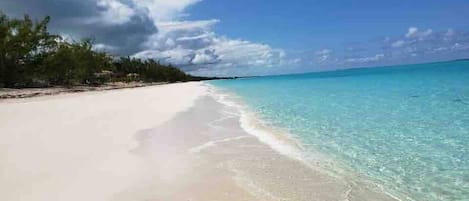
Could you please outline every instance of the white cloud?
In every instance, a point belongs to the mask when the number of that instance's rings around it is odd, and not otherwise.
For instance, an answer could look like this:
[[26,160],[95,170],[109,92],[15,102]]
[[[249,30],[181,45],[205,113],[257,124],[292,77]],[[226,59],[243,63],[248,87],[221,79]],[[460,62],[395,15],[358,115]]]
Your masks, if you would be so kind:
[[324,49],[316,51],[316,55],[321,55],[328,54],[332,53],[332,50],[328,49]]
[[214,38],[214,42],[211,47],[216,50],[216,52],[220,57],[223,63],[229,63],[236,64],[239,66],[257,66],[270,67],[280,63],[282,58],[286,53],[282,50],[272,48],[268,45],[255,43],[243,40],[235,40],[224,37],[220,37],[218,38]]
[[459,31],[449,29],[435,32],[431,29],[423,30],[414,27],[410,27],[406,34],[398,36],[389,36],[369,42],[358,42],[346,44],[342,47],[321,49],[313,52],[308,52],[304,58],[303,67],[305,63],[321,69],[328,68],[341,68],[358,67],[382,65],[390,65],[410,63],[448,60],[462,58],[469,58],[469,32]]
[[329,58],[330,60],[330,55],[332,52],[332,50],[330,49],[321,49],[323,50],[319,50],[315,52],[317,63],[321,63],[319,64],[326,62]]
[[192,59],[192,63],[195,64],[211,64],[219,62],[218,57],[219,57],[215,52],[215,50],[205,49],[203,52],[195,54],[194,58]]
[[413,37],[414,36],[418,33],[418,28],[414,27],[410,27],[408,30],[407,34],[406,32],[406,37],[409,38]]
[[158,23],[158,27],[164,34],[164,32],[185,31],[197,31],[202,30],[206,31],[210,29],[211,27],[219,22],[220,21],[216,19],[212,19],[210,20],[189,21],[180,21],[160,22]]
[[456,34],[456,32],[451,28],[449,28],[444,35],[443,40],[448,41],[452,40]]
[[171,63],[181,67],[185,70],[191,72],[197,71],[201,68],[205,68],[205,72],[212,70],[211,74],[215,74],[222,71],[226,72],[230,69],[246,67],[258,67],[262,68],[275,66],[280,64],[286,53],[282,50],[271,48],[269,45],[256,43],[240,39],[233,39],[216,34],[213,30],[213,26],[220,22],[216,18],[210,20],[188,21],[176,21],[156,22],[159,32],[150,37],[148,41],[144,44],[145,50],[134,55],[135,57],[146,58],[154,58],[159,60],[164,63]]
[[376,62],[381,60],[386,56],[383,54],[376,54],[375,56],[367,57],[352,58],[346,59],[346,62],[355,63],[359,63]]
[[165,22],[178,20],[183,14],[182,12],[189,6],[199,2],[202,0],[131,0],[136,7],[149,15],[156,23],[161,22]]
[[438,52],[446,51],[449,49],[446,47],[436,47],[438,48],[434,48],[431,52],[431,53]]
[[187,37],[183,37],[177,38],[177,41],[187,41],[196,40],[203,39],[211,37],[213,37],[213,33],[203,33],[205,34],[196,35],[198,36]]
[[395,41],[395,42],[391,44],[391,46],[396,48],[401,47],[402,47],[406,44],[404,40],[397,40],[399,41]]
[[118,48],[116,47],[100,43],[97,44],[94,44],[93,46],[93,50],[98,51],[103,51],[107,52],[112,51]]
[[291,62],[288,63],[294,64],[298,64],[302,62],[302,59],[300,58],[296,58],[289,61]]
[[428,29],[424,31],[419,31],[419,29],[415,27],[410,27],[408,30],[408,31],[405,36],[408,38],[416,38],[421,40],[428,36],[432,34],[432,29]]
[[[214,71],[220,70],[220,68],[233,68],[247,66],[253,66],[266,67],[273,66],[280,63],[282,58],[286,54],[281,50],[274,49],[267,45],[254,43],[248,41],[231,39],[217,35],[213,32],[197,35],[200,30],[188,31],[185,30],[181,32],[178,28],[179,31],[169,32],[165,32],[165,35],[157,35],[151,40],[147,50],[137,53],[134,57],[147,58],[154,58],[166,63],[170,63],[184,67],[188,71],[192,71],[209,66]],[[158,43],[158,41],[166,41],[175,37],[174,45],[169,46],[165,43]]]
[[153,59],[160,60],[166,63],[177,64],[175,65],[185,64],[189,64],[194,54],[194,51],[189,49],[183,49],[179,47],[175,48],[166,50],[145,50],[134,55],[134,57],[146,59]]
[[99,16],[94,17],[90,17],[84,20],[84,23],[89,24],[93,24],[95,23],[107,25],[115,25],[124,24],[130,21],[131,17],[137,13],[133,9],[117,0],[97,0],[96,4],[100,9]]
[[414,53],[418,51],[418,48],[415,46],[411,46],[413,47],[409,47],[405,48],[405,52],[406,51],[409,53]]
[[456,43],[455,44],[451,46],[451,50],[456,51],[462,51],[469,50],[469,42],[468,44],[464,44]]

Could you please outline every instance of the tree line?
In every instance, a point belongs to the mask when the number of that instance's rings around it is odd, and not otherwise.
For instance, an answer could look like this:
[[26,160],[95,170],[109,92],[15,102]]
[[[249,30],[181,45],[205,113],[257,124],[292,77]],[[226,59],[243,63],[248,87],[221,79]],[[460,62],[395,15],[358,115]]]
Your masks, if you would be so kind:
[[92,42],[88,40],[77,42],[66,41],[60,36],[49,33],[47,27],[51,17],[46,17],[40,21],[33,21],[27,14],[21,19],[13,19],[0,12],[0,87],[18,88],[27,87],[67,86],[80,85],[99,85],[108,82],[124,81],[161,82],[173,82],[214,79],[215,78],[196,77],[189,75],[170,65],[166,65],[152,59],[144,60],[136,58],[126,57],[116,58],[107,53],[94,51]]

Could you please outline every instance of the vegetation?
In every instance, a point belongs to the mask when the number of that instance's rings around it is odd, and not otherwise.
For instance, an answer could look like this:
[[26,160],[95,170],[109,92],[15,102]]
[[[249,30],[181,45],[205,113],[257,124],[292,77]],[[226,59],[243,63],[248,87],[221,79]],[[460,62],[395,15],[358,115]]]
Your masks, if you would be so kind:
[[44,87],[58,85],[66,86],[79,85],[97,85],[109,82],[117,81],[170,82],[213,79],[215,78],[194,77],[186,74],[177,68],[167,65],[160,64],[159,62],[151,59],[145,60],[127,57],[115,58],[106,53],[94,51],[91,40],[85,40],[81,42],[69,42],[64,40],[58,35],[50,34],[46,28],[51,18],[47,17],[40,21],[33,21],[27,15],[22,19],[10,19],[0,11],[0,87],[20,88],[21,87]]

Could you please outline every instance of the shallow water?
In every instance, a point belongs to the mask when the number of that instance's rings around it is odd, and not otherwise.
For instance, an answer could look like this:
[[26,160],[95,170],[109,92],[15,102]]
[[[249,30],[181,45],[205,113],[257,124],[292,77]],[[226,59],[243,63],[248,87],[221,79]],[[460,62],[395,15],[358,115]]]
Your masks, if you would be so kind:
[[272,126],[285,129],[301,142],[307,155],[319,152],[333,159],[339,167],[366,175],[373,181],[384,186],[392,192],[396,192],[416,200],[444,201],[455,200],[469,200],[469,61],[455,61],[449,62],[351,70],[295,75],[262,77],[243,79],[210,81],[211,84],[240,96],[249,108]]

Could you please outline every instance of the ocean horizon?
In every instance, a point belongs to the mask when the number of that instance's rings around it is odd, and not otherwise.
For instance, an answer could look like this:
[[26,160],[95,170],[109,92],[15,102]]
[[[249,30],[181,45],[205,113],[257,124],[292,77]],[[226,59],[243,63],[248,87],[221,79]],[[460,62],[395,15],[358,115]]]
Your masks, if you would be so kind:
[[310,163],[314,163],[335,174],[353,179],[359,177],[363,180],[378,186],[388,193],[402,200],[424,200],[435,201],[466,200],[469,196],[469,122],[469,60],[455,60],[453,61],[369,68],[360,68],[301,74],[254,77],[231,80],[208,81],[221,93],[229,96],[230,100],[242,105],[257,118],[256,123],[262,122],[263,126],[282,131],[279,137],[269,139],[293,139],[287,143],[298,143],[300,154],[293,153],[274,146],[277,150]]

